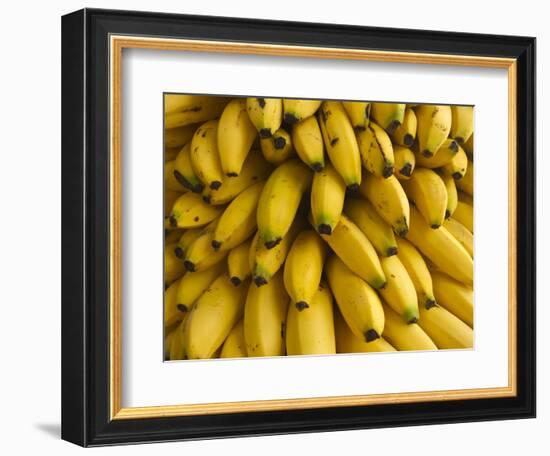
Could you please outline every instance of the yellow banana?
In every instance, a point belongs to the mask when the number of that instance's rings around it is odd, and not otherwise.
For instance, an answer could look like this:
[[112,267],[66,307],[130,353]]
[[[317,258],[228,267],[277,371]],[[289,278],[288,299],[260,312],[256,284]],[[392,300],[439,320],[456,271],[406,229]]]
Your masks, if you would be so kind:
[[184,314],[178,310],[176,306],[177,298],[177,292],[181,279],[179,279],[174,282],[165,290],[164,295],[164,327],[170,327],[179,323],[183,318]]
[[431,305],[435,304],[432,280],[429,270],[422,256],[411,243],[404,239],[397,239],[398,251],[398,257],[405,268],[415,288],[419,305]]
[[407,147],[411,147],[414,143],[416,137],[417,125],[417,120],[416,116],[414,112],[411,108],[407,107],[405,110],[404,116],[402,124],[393,131],[390,135],[392,142],[397,145]]
[[405,104],[387,103],[372,103],[371,116],[381,127],[389,133],[393,132],[403,124],[406,106]]
[[384,256],[389,256],[394,255],[398,252],[395,236],[392,229],[380,216],[369,201],[361,199],[348,199],[345,204],[344,212],[357,226],[374,246],[379,255]]
[[357,142],[353,128],[341,103],[334,101],[325,101],[321,106],[318,116],[319,123],[328,155],[334,167],[342,177],[346,185],[351,191],[355,191],[361,183],[361,158]]
[[458,198],[457,190],[455,180],[450,176],[439,170],[437,170],[438,175],[442,180],[445,186],[447,193],[447,207],[445,213],[445,218],[447,219],[452,216],[452,215],[456,209]]
[[457,142],[453,139],[446,139],[438,149],[435,155],[427,157],[420,153],[416,153],[416,162],[417,166],[421,166],[425,168],[433,169],[442,167],[450,163],[458,152],[459,148]]
[[472,232],[468,230],[465,226],[453,218],[449,218],[444,222],[443,226],[457,239],[468,252],[473,259],[474,253],[474,243],[473,236]]
[[456,140],[459,144],[463,144],[469,139],[472,134],[474,129],[473,120],[473,106],[451,106],[452,117],[452,121],[451,125],[450,136]]
[[407,239],[417,247],[421,252],[425,256],[439,269],[454,278],[466,284],[472,284],[474,271],[472,258],[465,249],[450,233],[446,228],[442,227],[435,229],[430,228],[422,216],[415,208],[411,208],[411,227],[407,235]]
[[409,229],[409,216],[410,208],[408,199],[400,183],[394,175],[387,178],[378,177],[371,174],[367,173],[360,187],[360,193],[370,201],[378,213],[387,223],[391,225],[395,233],[400,236],[405,236]]
[[311,355],[332,354],[336,353],[335,331],[333,313],[333,301],[331,293],[326,284],[321,284],[317,288],[308,308],[302,311],[291,301],[286,318],[286,347],[287,355]]
[[173,305],[176,310],[181,314],[184,314],[190,311],[194,302],[198,299],[211,284],[218,277],[224,272],[225,265],[223,262],[219,262],[211,267],[202,271],[184,275],[180,280],[177,288],[176,295]]
[[265,184],[258,203],[257,216],[258,231],[262,242],[269,249],[274,247],[280,242],[289,229],[295,217],[303,194],[310,184],[312,176],[310,170],[300,161],[292,159],[282,164],[273,171]]
[[421,306],[419,324],[433,341],[439,349],[450,349],[473,348],[473,330],[466,324],[447,310],[442,307],[435,305],[428,309],[424,306]]
[[424,104],[416,107],[415,112],[417,119],[417,136],[420,153],[426,157],[434,156],[439,148],[448,137],[450,132],[452,115],[450,106],[446,105],[430,105]]
[[323,140],[320,128],[317,120],[315,116],[310,116],[295,124],[292,129],[292,140],[295,149],[300,159],[313,170],[317,172],[322,171],[325,165]]
[[461,283],[438,271],[433,271],[432,276],[435,296],[439,305],[445,308],[454,315],[459,318],[470,327],[473,328],[474,320],[474,297],[472,288]]
[[343,107],[347,113],[351,123],[353,127],[356,132],[363,131],[368,128],[370,119],[371,105],[369,102],[342,102]]
[[234,286],[238,286],[251,275],[249,256],[250,249],[252,242],[252,238],[249,239],[230,251],[228,255],[228,270],[230,279]]
[[394,172],[396,176],[399,180],[406,180],[410,178],[415,168],[416,164],[416,158],[414,153],[409,148],[400,146],[394,146]]
[[227,337],[223,344],[222,349],[220,354],[220,358],[242,358],[247,357],[246,346],[244,336],[244,324],[242,318],[233,328]]
[[274,98],[263,98],[249,97],[246,101],[247,110],[249,117],[259,134],[261,138],[270,138],[280,127],[282,122],[283,108],[282,99]]
[[203,201],[200,195],[194,193],[188,192],[179,197],[174,204],[169,218],[169,222],[172,227],[187,228],[194,228],[204,226],[216,218],[222,213],[222,208],[209,205]]
[[442,167],[443,171],[449,175],[450,175],[457,181],[463,179],[467,171],[468,163],[468,159],[466,154],[462,148],[458,145],[458,150],[452,159],[452,160]]
[[416,350],[437,350],[437,347],[430,338],[417,323],[408,324],[392,309],[388,306],[383,304],[385,315],[385,323],[383,337],[394,347],[399,351]]
[[321,104],[321,100],[312,100],[290,99],[283,99],[284,119],[285,123],[291,125],[315,114]]
[[273,249],[268,249],[260,239],[259,232],[256,233],[251,245],[249,259],[252,276],[254,283],[259,287],[268,283],[284,262],[292,243],[303,225],[302,221],[295,220],[291,227],[280,243],[278,243]]
[[175,160],[165,162],[165,173],[164,175],[165,189],[171,191],[182,193],[186,192],[187,190],[176,178],[174,174],[175,168]]
[[182,194],[182,193],[175,191],[165,189],[164,196],[164,217],[169,216],[170,213],[175,202]]
[[407,323],[415,323],[418,319],[418,302],[415,287],[406,269],[398,256],[393,256],[389,257],[384,257],[379,260],[387,280],[386,286],[378,291],[392,309],[396,311],[403,319]]
[[321,172],[314,174],[313,178],[310,201],[312,218],[314,227],[319,233],[323,234],[330,235],[334,229],[341,215],[344,203],[346,187],[344,182],[341,177],[329,162]]
[[165,117],[165,121],[164,125],[166,129],[170,129],[206,121],[219,117],[227,103],[227,98],[223,97],[208,97],[194,96],[194,100],[190,100],[188,104],[184,106],[167,113]]
[[201,228],[195,228],[186,230],[180,237],[175,246],[174,251],[175,254],[178,258],[183,259],[186,251],[193,242],[200,236],[202,232],[205,227]]
[[370,172],[379,177],[388,177],[392,175],[394,170],[394,156],[392,143],[387,133],[374,122],[370,122],[369,126],[364,130],[357,132],[357,138],[363,166]]
[[164,132],[164,143],[165,147],[174,148],[178,147],[180,148],[187,144],[191,141],[193,135],[198,125],[193,125],[188,125],[171,129],[166,129]]
[[231,284],[228,276],[224,273],[217,278],[207,289],[196,302],[189,313],[184,330],[184,336],[183,341],[188,359],[206,359],[211,358],[227,337],[234,326],[242,317],[246,293],[246,287],[235,287]]
[[474,166],[472,161],[468,161],[467,167],[465,173],[461,179],[457,181],[457,187],[462,191],[466,193],[471,196],[473,196],[474,188]]
[[474,147],[474,134],[472,133],[467,141],[462,144],[462,146],[464,150],[467,154],[469,159],[473,161]]
[[213,235],[212,246],[213,250],[229,250],[239,245],[252,235],[256,229],[256,211],[259,199],[265,182],[261,181],[248,188],[238,195],[227,207],[221,215]]
[[332,234],[328,235],[321,234],[321,237],[325,240],[340,259],[356,274],[364,280],[371,286],[376,289],[383,288],[387,281],[375,249],[363,232],[348,218],[344,215],[342,215]]
[[351,330],[354,334],[367,342],[372,342],[380,337],[384,329],[384,313],[381,302],[375,290],[369,286],[366,282],[349,269],[337,256],[333,255],[327,260],[326,273],[333,294],[344,319]]
[[228,102],[225,97],[215,97],[202,95],[182,94],[166,94],[164,98],[164,111],[165,115],[186,111],[191,111],[194,109],[198,112],[196,108],[211,104]]
[[228,253],[228,251],[223,250],[215,251],[212,247],[213,234],[219,219],[214,224],[210,226],[202,232],[200,236],[186,250],[183,263],[189,272],[196,272],[203,271],[224,260]]
[[164,350],[164,359],[168,361],[170,360],[170,353],[172,341],[174,337],[176,328],[170,328],[169,330],[165,329]]
[[274,132],[272,136],[260,139],[260,144],[263,156],[270,163],[274,165],[278,165],[284,162],[294,155],[294,150],[291,138],[288,132],[282,128]]
[[394,352],[397,350],[387,341],[382,336],[370,342],[366,342],[364,338],[357,337],[350,329],[338,310],[335,310],[334,315],[335,328],[336,348],[337,353],[356,353],[379,352]]
[[287,256],[284,267],[284,285],[288,294],[299,310],[303,310],[310,307],[311,301],[319,288],[326,252],[326,246],[316,232],[312,230],[305,230],[300,233],[294,241]]
[[222,170],[225,175],[229,177],[235,177],[239,175],[256,137],[257,133],[247,113],[246,104],[246,99],[233,99],[225,108],[220,118],[218,129],[218,145]]
[[201,125],[195,133],[191,142],[190,158],[193,169],[196,175],[204,185],[214,190],[218,190],[222,186],[223,175],[218,148],[218,120],[211,120]]
[[413,202],[428,224],[434,229],[440,227],[444,220],[447,208],[447,191],[445,185],[439,175],[432,170],[425,168],[417,168],[410,179],[401,183],[409,200]]
[[195,173],[192,166],[190,150],[191,150],[191,142],[189,142],[181,149],[176,158],[174,164],[174,170],[173,172],[176,179],[182,186],[191,191],[197,193],[201,193],[204,187],[204,185]]
[[173,335],[171,340],[169,356],[169,360],[173,361],[185,359],[183,340],[183,329],[185,326],[185,317],[173,331]]
[[181,277],[185,273],[185,269],[183,264],[179,258],[177,258],[174,252],[175,244],[166,244],[164,251],[164,282],[169,284]]
[[220,205],[225,204],[232,200],[243,191],[247,188],[260,180],[266,179],[269,175],[271,168],[269,164],[258,151],[251,151],[247,157],[241,169],[241,171],[237,177],[225,177],[222,182],[222,186],[217,190],[213,190],[209,188],[205,188],[202,194],[203,200],[209,204],[214,205]]
[[259,287],[250,285],[246,299],[244,314],[244,334],[247,352],[249,357],[268,356],[281,356],[285,354],[284,328],[289,298],[284,289],[282,272],[278,272],[265,286]]
[[452,217],[465,227],[472,233],[474,232],[474,218],[473,207],[470,205],[461,201],[458,201],[456,209]]

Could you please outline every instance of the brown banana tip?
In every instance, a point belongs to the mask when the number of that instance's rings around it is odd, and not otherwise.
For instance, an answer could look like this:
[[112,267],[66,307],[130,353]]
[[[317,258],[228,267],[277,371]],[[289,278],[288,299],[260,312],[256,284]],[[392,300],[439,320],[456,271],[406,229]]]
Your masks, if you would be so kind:
[[177,220],[174,215],[170,215],[169,220],[170,226],[173,227],[177,227]]
[[451,217],[451,212],[448,210],[446,210],[445,213],[445,219],[447,219]]
[[198,183],[194,185],[190,185],[190,190],[194,193],[202,193],[203,189],[204,189],[204,185],[202,183]]
[[408,147],[411,147],[414,143],[414,137],[410,134],[408,133],[404,135],[403,141],[404,145]]
[[396,255],[398,252],[398,251],[397,247],[394,246],[387,248],[386,255],[389,256],[387,257]]
[[399,172],[404,176],[409,177],[412,175],[412,164],[410,163],[406,163],[400,170]]
[[210,188],[213,190],[217,190],[221,187],[222,183],[223,182],[217,181],[212,181],[210,184]]
[[284,122],[290,125],[297,123],[300,120],[293,114],[289,113],[285,113],[284,116]]
[[279,244],[282,240],[281,236],[277,238],[270,241],[266,241],[264,244],[265,246],[268,250],[273,248]]
[[183,258],[184,254],[184,252],[182,248],[178,246],[174,248],[174,253],[176,257],[180,259]]
[[211,196],[207,195],[203,195],[202,198],[205,203],[210,204],[211,202]]
[[394,169],[393,165],[386,165],[383,170],[382,174],[384,178],[389,178],[392,174],[393,176]]
[[381,290],[385,289],[386,285],[387,287],[387,281],[384,282],[376,289]]
[[422,151],[422,155],[427,158],[429,158],[433,156],[433,154],[430,150],[426,149]]
[[436,301],[432,299],[428,299],[425,303],[425,308],[428,310],[433,307],[436,307],[437,305]]
[[183,304],[177,304],[176,308],[180,311],[184,313],[189,311],[187,310],[189,310],[187,306]]
[[267,284],[268,283],[266,279],[265,278],[260,276],[255,276],[253,280],[257,287],[260,287]]
[[356,125],[358,126],[354,126],[354,131],[358,133],[365,131],[366,131],[366,127],[362,125]]
[[365,338],[366,342],[371,342],[381,337],[380,336],[374,329],[373,329],[369,329],[365,334]]
[[262,110],[265,106],[266,105],[265,98],[257,98],[258,103],[261,109],[262,107]]
[[195,272],[196,269],[195,264],[188,260],[185,260],[184,263],[184,265],[187,271],[191,272]]
[[309,306],[305,301],[298,301],[300,302],[296,302],[296,304],[295,304],[298,311],[300,311],[300,312],[310,307]]
[[453,179],[456,180],[461,180],[463,176],[460,172],[456,172],[452,174]]
[[318,231],[320,234],[331,235],[332,233],[332,228],[330,225],[326,224],[320,224],[318,227]]
[[311,167],[315,172],[319,172],[323,171],[324,167],[325,166],[321,163],[317,162],[311,164]]
[[230,177],[238,177],[238,173],[234,172],[230,172],[225,174],[227,175],[225,176]]
[[275,149],[283,149],[285,146],[286,145],[286,141],[284,137],[279,136],[275,138],[274,139],[274,145]]
[[400,229],[402,230],[397,231],[398,236],[402,237],[406,237],[406,234],[407,236],[409,230],[407,226],[406,228]]
[[357,194],[359,190],[360,187],[358,183],[354,183],[347,186],[347,190],[348,194],[352,196]]
[[441,225],[439,224],[431,224],[431,229],[438,229]]
[[230,278],[230,280],[233,285],[237,287],[238,286],[242,283],[241,279],[235,276],[234,276]]
[[394,132],[395,130],[401,126],[401,122],[398,120],[393,120],[387,127],[387,131],[390,133]]
[[[454,140],[459,144],[463,144],[464,142],[464,138],[462,137],[455,137]],[[457,149],[458,151],[458,148]]]
[[415,316],[411,318],[407,323],[409,324],[413,324],[418,322],[418,318]]
[[217,251],[219,250],[222,244],[222,243],[216,240],[212,240],[211,245],[214,250]]
[[449,147],[451,151],[455,153],[458,152],[458,145],[455,137],[455,140],[452,141]]
[[266,138],[270,138],[272,135],[272,133],[270,129],[266,128],[263,128],[259,130],[259,135],[260,137],[265,139]]

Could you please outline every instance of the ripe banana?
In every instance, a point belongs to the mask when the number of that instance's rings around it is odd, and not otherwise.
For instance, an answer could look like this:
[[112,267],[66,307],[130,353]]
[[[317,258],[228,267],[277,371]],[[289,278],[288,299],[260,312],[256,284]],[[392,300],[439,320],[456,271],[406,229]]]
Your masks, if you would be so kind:
[[259,134],[261,138],[270,138],[280,127],[282,122],[283,110],[282,100],[277,98],[263,98],[249,97],[246,101],[247,110],[249,117]]
[[393,132],[403,124],[406,106],[405,104],[387,103],[372,103],[372,107],[371,114],[373,119],[385,130],[389,133]]
[[388,306],[383,304],[385,316],[385,323],[383,337],[394,347],[399,351],[416,350],[437,350],[437,347],[427,334],[423,331],[421,327],[416,323],[407,324],[395,311]]
[[274,165],[278,165],[289,159],[290,157],[294,155],[294,150],[291,138],[288,132],[282,128],[278,129],[272,136],[260,139],[260,144],[263,156],[270,163]]
[[419,324],[433,341],[439,349],[448,349],[473,348],[473,330],[465,323],[444,308],[436,305],[428,309],[424,306],[421,306]]
[[174,325],[179,323],[183,318],[184,314],[178,310],[176,306],[177,298],[177,292],[181,279],[179,279],[174,282],[165,290],[164,295],[164,324],[165,328],[170,327]]
[[189,247],[185,253],[183,265],[190,272],[196,272],[203,271],[224,260],[228,253],[228,250],[221,250],[215,251],[212,247],[213,235],[217,224],[219,220],[213,225],[204,230],[201,234]]
[[417,121],[416,116],[412,108],[407,107],[405,110],[403,121],[401,125],[393,131],[390,135],[393,143],[397,145],[407,147],[411,147],[414,143],[416,137],[417,125]]
[[225,97],[216,97],[200,95],[182,94],[166,94],[164,100],[164,111],[165,115],[186,111],[193,111],[194,107],[196,112],[198,112],[196,108],[199,107],[217,103],[223,103],[228,101]]
[[360,193],[370,201],[378,213],[387,223],[391,225],[395,233],[402,237],[406,235],[409,229],[410,206],[406,195],[400,183],[395,176],[391,176],[386,179],[367,173],[360,187]]
[[350,329],[338,310],[335,310],[334,315],[335,328],[336,348],[337,353],[356,353],[379,352],[394,352],[397,350],[387,341],[382,336],[370,342],[366,342],[363,338],[356,337]]
[[443,225],[463,246],[468,252],[473,259],[474,253],[474,245],[473,234],[463,225],[459,222],[453,218],[450,218],[445,221]]
[[369,126],[363,130],[357,132],[357,140],[363,165],[365,169],[377,176],[386,178],[392,175],[394,170],[394,156],[392,143],[387,133],[383,129],[373,122],[370,122]]
[[278,272],[265,286],[257,287],[253,285],[249,287],[244,310],[244,334],[247,352],[249,357],[268,356],[281,356],[285,354],[285,347],[284,328],[289,300],[284,288],[282,272]]
[[472,161],[468,161],[466,171],[462,178],[457,183],[457,187],[462,191],[466,193],[471,196],[473,196],[474,188],[474,166]]
[[312,176],[310,170],[300,161],[292,159],[286,162],[275,169],[267,180],[260,197],[257,212],[257,223],[262,243],[269,249],[275,247],[283,238],[289,229],[294,219],[303,194],[310,184]]
[[447,193],[445,185],[439,175],[432,170],[425,168],[417,168],[410,179],[402,182],[402,186],[409,200],[413,202],[428,224],[434,229],[438,228],[444,221],[447,208]]
[[176,179],[182,186],[191,191],[197,193],[201,193],[204,187],[204,185],[195,173],[192,166],[190,150],[191,150],[191,142],[189,142],[181,149],[176,158],[174,164],[174,170],[173,172]]
[[312,185],[310,203],[314,228],[321,234],[331,235],[341,215],[344,203],[346,187],[344,182],[341,177],[329,162],[321,172],[314,174]]
[[176,257],[174,252],[175,244],[166,244],[164,251],[164,281],[166,284],[170,284],[174,281],[180,278],[185,273],[185,269],[183,264],[180,259]]
[[183,259],[186,251],[189,247],[201,234],[204,228],[192,228],[194,229],[189,229],[184,232],[180,237],[175,246],[174,251],[175,254],[178,258]]
[[415,287],[406,269],[398,256],[393,256],[389,257],[384,257],[379,260],[387,280],[386,286],[378,291],[392,309],[396,311],[406,323],[415,323],[418,319],[418,302]]
[[164,215],[165,217],[169,216],[170,213],[175,202],[182,194],[182,193],[165,189],[164,196]]
[[171,340],[169,356],[169,361],[175,361],[185,359],[183,340],[183,329],[185,326],[185,317],[173,331],[173,335]]
[[164,134],[164,143],[165,147],[172,148],[180,148],[187,144],[191,141],[193,135],[198,125],[188,125],[171,129],[165,129]]
[[474,320],[474,297],[472,288],[461,283],[438,271],[433,271],[432,276],[435,296],[439,305],[445,308],[454,315],[459,318],[470,327],[473,328]]
[[442,227],[435,229],[430,228],[430,227],[416,208],[411,208],[411,228],[406,238],[419,249],[423,255],[427,257],[438,268],[452,277],[466,284],[472,284],[474,271],[472,258],[465,249],[450,233],[446,228]]
[[252,146],[257,134],[256,130],[247,113],[246,104],[246,100],[242,99],[234,99],[225,108],[220,118],[218,129],[218,145],[222,170],[225,175],[229,177],[235,177],[239,175]]
[[450,136],[456,140],[459,144],[463,144],[469,139],[472,134],[474,129],[473,120],[473,106],[451,106],[452,117],[452,121],[451,125]]
[[474,215],[472,206],[459,200],[455,211],[453,215],[453,218],[460,223],[465,227],[472,233],[474,232]]
[[290,99],[283,99],[284,117],[284,123],[291,125],[315,114],[321,104],[321,100],[312,100]]
[[317,120],[315,116],[310,116],[295,124],[292,129],[292,140],[295,149],[300,159],[313,170],[317,172],[322,171],[325,165],[323,140],[320,128]]
[[384,273],[375,249],[363,232],[348,218],[344,215],[342,215],[332,234],[328,235],[321,234],[321,236],[328,244],[345,265],[375,289],[382,289],[386,284],[386,277]]
[[255,284],[259,287],[268,283],[284,262],[292,243],[304,224],[299,220],[295,220],[293,224],[287,233],[283,238],[281,242],[271,249],[268,249],[260,239],[259,232],[256,233],[251,245],[249,257],[250,268],[252,272],[252,278]]
[[261,181],[251,186],[238,195],[227,207],[220,217],[213,235],[212,246],[213,250],[229,250],[239,245],[252,235],[256,230],[256,210],[265,182]]
[[369,286],[366,282],[349,269],[337,256],[333,255],[327,261],[326,272],[330,287],[344,319],[351,330],[356,336],[368,342],[372,342],[380,337],[384,329],[384,313],[381,302],[375,290]]
[[296,306],[292,300],[286,317],[286,349],[288,355],[307,355],[336,354],[335,331],[333,313],[333,301],[332,296],[326,284],[320,284],[314,294],[309,306],[306,310],[300,311],[296,302]]
[[326,253],[326,246],[316,232],[312,230],[305,230],[300,233],[293,242],[285,262],[284,271],[284,285],[288,294],[299,310],[303,310],[309,308],[314,297],[319,287]]
[[164,359],[166,360],[170,360],[170,353],[171,345],[173,338],[175,334],[175,329],[177,328],[165,328],[164,349]]
[[434,156],[439,148],[448,137],[450,131],[452,118],[450,105],[430,105],[424,104],[416,107],[415,112],[417,119],[417,136],[420,153],[426,157]]
[[175,160],[165,162],[165,172],[164,177],[165,177],[164,181],[165,189],[176,192],[183,193],[187,191],[187,190],[176,178],[174,174],[175,168]]
[[180,280],[177,288],[176,295],[173,305],[181,315],[190,311],[194,303],[214,281],[218,277],[225,271],[225,264],[220,262],[202,271],[184,275]]
[[369,201],[361,199],[348,199],[345,204],[344,211],[347,216],[352,220],[363,233],[375,248],[379,255],[384,256],[389,256],[394,255],[398,252],[395,236],[392,229],[380,216]]
[[249,254],[252,242],[252,238],[249,239],[230,251],[227,258],[228,266],[228,271],[230,279],[234,286],[238,286],[251,275],[250,263],[249,258]]
[[223,173],[220,160],[220,155],[218,151],[218,138],[217,140],[219,122],[216,120],[211,120],[201,125],[197,130],[192,138],[190,154],[192,168],[197,176],[203,184],[213,190],[217,190],[221,187],[223,178]]
[[368,128],[370,119],[371,105],[369,102],[341,102],[348,116],[353,127],[356,132],[363,131]]
[[319,123],[328,155],[334,167],[342,177],[348,189],[355,191],[361,183],[361,158],[356,138],[351,124],[341,103],[334,101],[325,101],[321,106],[318,115]]
[[452,215],[456,209],[458,198],[457,190],[455,180],[450,176],[439,170],[437,170],[438,175],[442,180],[445,186],[447,193],[447,207],[445,213],[445,218],[447,219],[452,216]]
[[247,357],[246,346],[244,336],[244,326],[242,318],[233,328],[227,337],[223,344],[222,349],[220,354],[220,358],[242,358]]
[[217,278],[207,289],[196,302],[189,313],[184,330],[184,336],[183,341],[188,359],[206,359],[211,358],[224,341],[234,326],[242,317],[247,287],[235,287],[231,284],[228,276],[224,273]]
[[458,150],[452,159],[452,160],[442,167],[443,171],[449,175],[450,175],[457,181],[461,180],[465,175],[467,171],[468,163],[468,159],[466,154],[462,148],[458,145]]
[[431,305],[435,304],[432,280],[429,270],[422,256],[411,243],[404,239],[397,239],[398,251],[398,257],[405,268],[415,288],[419,305]]
[[416,164],[416,158],[414,153],[409,148],[400,146],[394,146],[394,172],[396,176],[399,180],[406,180],[410,178],[415,168]]
[[416,164],[423,167],[433,169],[442,167],[450,163],[458,152],[459,147],[456,141],[452,139],[446,139],[442,144],[437,151],[435,155],[428,157],[426,157],[420,153],[416,153]]
[[474,147],[474,133],[472,133],[469,138],[466,142],[462,144],[462,146],[464,150],[467,154],[469,159],[473,161]]
[[166,114],[164,125],[166,129],[170,129],[206,121],[219,117],[227,103],[227,98],[223,97],[217,97],[212,100],[205,100],[205,98],[212,98],[210,97],[194,97],[195,99],[185,106]]
[[200,195],[194,193],[188,192],[179,197],[174,204],[169,219],[170,226],[182,228],[194,228],[204,226],[219,216],[223,208],[209,205],[203,201]]

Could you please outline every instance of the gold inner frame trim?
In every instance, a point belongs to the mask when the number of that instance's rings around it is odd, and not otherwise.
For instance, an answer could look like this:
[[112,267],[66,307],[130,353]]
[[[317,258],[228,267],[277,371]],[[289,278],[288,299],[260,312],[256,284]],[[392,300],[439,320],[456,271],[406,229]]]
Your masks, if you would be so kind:
[[[472,56],[398,52],[334,48],[193,40],[111,35],[110,40],[110,216],[111,223],[110,242],[110,411],[111,419],[132,419],[263,411],[288,410],[383,404],[510,397],[517,395],[517,341],[516,330],[517,306],[516,269],[517,265],[516,190],[517,175],[516,160],[517,80],[516,73],[517,63],[516,59]],[[508,385],[504,387],[344,396],[268,400],[123,408],[121,402],[122,393],[121,300],[121,236],[122,230],[121,207],[121,136],[122,50],[131,48],[170,51],[185,51],[332,59],[363,60],[368,61],[447,65],[508,69],[508,180],[509,184],[508,251]]]

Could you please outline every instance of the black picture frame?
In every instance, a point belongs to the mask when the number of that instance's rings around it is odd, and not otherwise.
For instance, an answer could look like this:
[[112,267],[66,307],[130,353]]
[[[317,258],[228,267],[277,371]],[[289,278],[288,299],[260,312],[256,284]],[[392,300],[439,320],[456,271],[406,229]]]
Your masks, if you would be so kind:
[[[535,417],[535,295],[536,241],[535,220],[535,38],[274,21],[123,11],[85,9],[63,16],[62,22],[62,438],[79,445],[90,446],[189,439],[326,431],[508,419]],[[109,283],[109,54],[108,39],[111,34],[262,43],[356,49],[512,58],[517,60],[517,158],[517,219],[522,221],[517,227],[517,393],[515,397],[427,402],[208,415],[116,420],[110,420]]]

